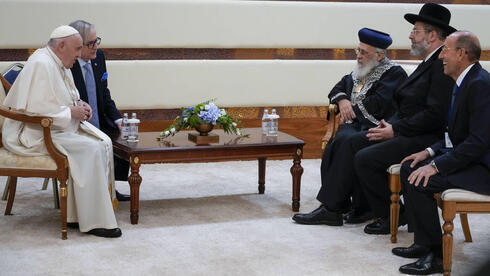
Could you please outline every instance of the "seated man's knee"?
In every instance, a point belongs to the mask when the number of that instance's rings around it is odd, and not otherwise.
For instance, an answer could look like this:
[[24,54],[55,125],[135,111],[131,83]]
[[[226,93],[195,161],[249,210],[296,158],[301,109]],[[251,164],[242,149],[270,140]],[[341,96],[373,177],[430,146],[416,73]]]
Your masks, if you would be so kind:
[[371,159],[370,152],[366,149],[361,149],[355,154],[354,158],[354,162],[356,169],[361,169],[367,167],[369,167],[370,159]]

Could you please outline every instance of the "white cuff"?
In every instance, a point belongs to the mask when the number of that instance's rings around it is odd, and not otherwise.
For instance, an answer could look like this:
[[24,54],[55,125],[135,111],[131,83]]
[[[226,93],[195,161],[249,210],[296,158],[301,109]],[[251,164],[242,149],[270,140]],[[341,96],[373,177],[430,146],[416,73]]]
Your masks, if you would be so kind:
[[429,147],[425,149],[429,152],[430,156],[430,157],[434,157],[435,156],[435,152]]

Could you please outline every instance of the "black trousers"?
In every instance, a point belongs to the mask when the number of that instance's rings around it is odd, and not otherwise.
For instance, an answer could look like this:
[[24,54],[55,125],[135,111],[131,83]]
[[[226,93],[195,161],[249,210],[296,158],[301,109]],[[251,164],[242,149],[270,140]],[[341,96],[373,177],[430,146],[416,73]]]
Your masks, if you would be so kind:
[[130,166],[128,161],[121,159],[118,157],[114,156],[114,168],[115,180],[122,181],[128,181],[129,170],[129,166]]
[[430,177],[427,186],[424,188],[421,182],[418,186],[413,185],[408,182],[408,177],[413,171],[422,166],[428,164],[431,160],[425,160],[416,165],[415,168],[410,168],[410,162],[405,162],[402,166],[400,174],[402,186],[404,193],[405,208],[411,219],[409,220],[410,226],[414,231],[414,244],[423,245],[432,248],[432,250],[438,253],[442,250],[442,234],[436,200],[434,198],[434,194],[452,188],[457,188],[448,182],[446,177],[437,174]]
[[341,125],[336,135],[327,145],[323,153],[321,168],[321,181],[322,185],[316,199],[321,202],[330,210],[336,212],[341,212],[351,207],[351,206],[358,209],[369,210],[369,205],[359,185],[359,181],[354,171],[354,156],[358,149],[353,149],[350,140],[361,132],[359,123]]
[[[399,136],[374,144],[368,141],[366,137],[356,136],[357,139],[351,141],[354,148],[361,148],[356,154],[354,160],[355,169],[364,192],[375,217],[385,218],[389,217],[390,196],[391,194],[389,187],[387,169],[390,165],[400,163],[402,159],[411,154],[420,151],[424,149],[439,139],[436,135],[425,135],[423,136],[409,137]],[[372,145],[365,147],[369,142]]]

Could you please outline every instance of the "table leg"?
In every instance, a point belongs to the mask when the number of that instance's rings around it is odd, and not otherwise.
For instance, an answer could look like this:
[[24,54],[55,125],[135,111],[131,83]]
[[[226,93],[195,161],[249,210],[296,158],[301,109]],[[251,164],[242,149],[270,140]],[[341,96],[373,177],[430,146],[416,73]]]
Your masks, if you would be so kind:
[[292,175],[293,188],[292,203],[292,209],[295,213],[299,211],[300,203],[300,194],[301,182],[301,178],[303,171],[303,169],[301,165],[302,151],[302,146],[297,148],[296,152],[294,154],[293,166],[291,167],[290,171]]
[[258,158],[258,172],[259,176],[258,183],[259,184],[258,187],[259,194],[264,194],[265,188],[265,178],[266,162],[266,158],[264,157],[260,157],[262,158]]
[[140,161],[138,156],[131,156],[130,161],[131,173],[128,180],[130,187],[130,212],[131,212],[130,216],[131,224],[138,224],[139,214],[139,190],[142,179],[140,175],[139,176]]

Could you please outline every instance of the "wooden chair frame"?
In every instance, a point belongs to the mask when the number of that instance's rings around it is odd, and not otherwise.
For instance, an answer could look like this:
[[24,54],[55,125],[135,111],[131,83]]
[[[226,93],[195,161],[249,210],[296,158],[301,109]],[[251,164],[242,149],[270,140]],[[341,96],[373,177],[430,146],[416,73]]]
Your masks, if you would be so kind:
[[467,213],[490,213],[490,202],[472,201],[442,200],[442,215],[444,223],[442,227],[443,231],[442,241],[443,243],[443,275],[448,276],[451,274],[452,259],[453,237],[452,232],[454,228],[453,220],[454,220],[456,213],[459,213],[465,238],[465,242],[472,242],[472,237],[470,231],[467,217]]
[[[60,190],[59,188],[61,211],[61,234],[63,240],[67,239],[67,192],[66,183],[69,175],[68,166],[68,161],[67,157],[57,150],[52,141],[50,128],[53,122],[53,119],[48,117],[44,117],[13,110],[0,105],[0,115],[10,119],[23,122],[27,124],[39,124],[43,129],[44,143],[49,154],[56,164],[56,170],[40,169],[1,168],[0,169],[0,175],[12,178],[9,184],[9,195],[5,215],[10,215],[15,195],[17,181],[17,177],[31,177],[54,178],[58,179],[60,183]],[[1,141],[1,132],[0,135],[0,147],[4,147]]]
[[[56,179],[52,178],[53,186],[54,206],[57,210],[58,209],[60,208],[59,201],[59,196],[57,187],[57,183]],[[3,200],[7,200],[10,188],[10,185],[11,177],[8,177],[5,185],[3,193],[1,199]],[[10,90],[11,86],[10,82],[7,80],[0,74],[0,81],[3,86],[5,91],[7,92]],[[46,190],[49,180],[49,178],[45,178],[43,183],[42,190]],[[14,63],[13,66],[17,65],[19,63]]]
[[324,150],[329,141],[336,135],[338,128],[340,116],[341,115],[336,113],[338,113],[338,106],[335,104],[330,104],[328,108],[327,119],[326,117],[327,123],[327,130],[324,136],[321,141],[322,141],[322,150]]

